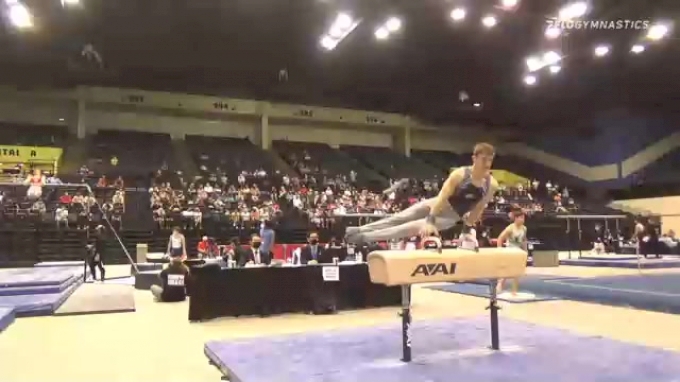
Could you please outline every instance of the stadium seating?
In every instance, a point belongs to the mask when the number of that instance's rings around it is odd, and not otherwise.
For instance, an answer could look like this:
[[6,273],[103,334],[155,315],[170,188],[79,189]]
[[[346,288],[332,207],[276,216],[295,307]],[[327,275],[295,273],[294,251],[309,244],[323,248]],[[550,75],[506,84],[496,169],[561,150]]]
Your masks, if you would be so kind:
[[407,178],[431,179],[437,177],[441,177],[441,171],[427,164],[416,159],[412,159],[386,148],[355,146],[341,146],[342,150],[366,165],[381,173],[385,176],[392,179]]
[[173,167],[173,162],[171,152],[171,140],[169,135],[165,134],[148,133],[125,131],[113,131],[101,130],[93,137],[90,149],[88,167],[98,174],[105,174],[110,178],[120,175],[131,177],[148,176],[163,167]]
[[7,145],[30,146],[55,147],[61,147],[68,136],[68,130],[63,126],[52,126],[30,125],[2,122],[0,125],[0,144]]
[[259,170],[263,170],[270,174],[276,171],[275,166],[269,154],[246,139],[232,138],[223,138],[187,135],[186,138],[186,145],[200,169],[214,173],[219,169],[223,172],[230,178],[234,178],[244,171],[251,173]]
[[355,159],[349,157],[342,152],[322,143],[314,143],[283,141],[274,141],[273,146],[286,162],[299,172],[321,177],[326,176],[349,176],[351,171],[355,171],[357,175],[357,182],[364,184],[377,182],[385,184],[385,179],[375,172],[367,168]]

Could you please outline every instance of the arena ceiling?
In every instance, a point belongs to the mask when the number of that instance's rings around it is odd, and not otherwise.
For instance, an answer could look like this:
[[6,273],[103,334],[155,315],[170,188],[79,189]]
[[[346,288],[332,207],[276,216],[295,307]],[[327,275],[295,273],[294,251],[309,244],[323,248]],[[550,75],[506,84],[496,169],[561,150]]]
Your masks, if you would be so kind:
[[[26,87],[65,87],[80,84],[93,84],[198,93],[405,113],[436,124],[477,124],[534,131],[536,127],[564,126],[603,110],[626,107],[644,112],[679,113],[680,86],[679,43],[674,37],[673,25],[680,15],[679,0],[590,0],[585,14],[575,20],[600,21],[647,21],[668,26],[668,34],[656,41],[646,38],[651,29],[636,29],[636,23],[619,30],[615,24],[602,24],[597,28],[566,29],[571,25],[563,23],[560,37],[546,37],[547,20],[556,16],[570,1],[552,0],[512,0],[125,0],[0,0],[5,15],[0,32],[0,82]],[[543,57],[547,51],[557,52],[559,61],[530,68],[526,61],[529,56]],[[332,29],[340,14],[351,16],[348,33]],[[18,4],[31,13],[26,28],[17,28],[23,17],[14,7]],[[334,45],[321,39],[326,32],[345,37]],[[527,75],[536,76],[533,86],[524,82]],[[635,44],[642,44],[644,51],[630,52]],[[399,19],[399,23],[385,24],[391,18]],[[495,24],[487,16],[495,16]]]

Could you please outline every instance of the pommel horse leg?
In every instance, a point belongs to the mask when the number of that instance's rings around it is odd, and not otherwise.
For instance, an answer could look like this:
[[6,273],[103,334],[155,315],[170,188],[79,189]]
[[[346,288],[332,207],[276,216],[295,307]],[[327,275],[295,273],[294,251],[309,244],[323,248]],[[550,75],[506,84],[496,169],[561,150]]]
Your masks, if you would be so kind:
[[402,299],[402,310],[401,314],[402,320],[402,354],[403,352],[402,361],[405,362],[411,362],[412,359],[411,346],[411,285],[401,285]]
[[490,294],[490,298],[489,305],[486,309],[490,311],[491,340],[491,349],[496,350],[500,350],[499,337],[499,331],[498,310],[500,310],[497,300],[497,293],[498,279],[493,279],[489,281]]

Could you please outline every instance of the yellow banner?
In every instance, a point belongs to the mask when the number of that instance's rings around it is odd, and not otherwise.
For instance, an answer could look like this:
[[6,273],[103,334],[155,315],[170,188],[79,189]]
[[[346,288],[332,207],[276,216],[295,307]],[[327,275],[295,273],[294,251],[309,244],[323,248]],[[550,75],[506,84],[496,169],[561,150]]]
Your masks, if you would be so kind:
[[497,180],[499,184],[501,183],[507,186],[514,186],[520,183],[526,186],[528,179],[505,170],[495,170],[495,168],[492,172],[493,177]]
[[61,148],[49,147],[19,146],[0,145],[0,161],[13,162],[53,162],[60,159],[63,150]]
[[[528,181],[528,179],[505,170],[499,170],[495,169],[491,171],[494,178],[497,180],[499,184],[503,184],[507,186],[514,186],[521,182],[524,186]],[[451,167],[451,172],[457,169],[456,167]]]

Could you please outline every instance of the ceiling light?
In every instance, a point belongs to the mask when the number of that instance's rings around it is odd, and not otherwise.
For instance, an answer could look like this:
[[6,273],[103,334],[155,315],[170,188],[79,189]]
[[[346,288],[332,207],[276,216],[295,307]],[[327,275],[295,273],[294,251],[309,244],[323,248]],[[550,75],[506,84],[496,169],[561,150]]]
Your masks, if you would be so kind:
[[559,53],[558,53],[554,51],[549,51],[543,54],[542,60],[544,65],[552,65],[560,61],[561,61],[562,58]]
[[19,3],[15,3],[9,7],[9,18],[14,26],[20,29],[25,29],[33,27],[33,18],[29,10],[24,5]]
[[337,45],[339,41],[340,40],[338,40],[326,35],[327,36],[323,36],[320,42],[321,46],[327,50],[333,50]]
[[481,104],[479,103],[474,103],[473,106],[477,108],[481,107]]
[[384,27],[380,27],[375,30],[374,34],[377,39],[382,40],[387,39],[389,36],[389,31]]
[[558,13],[558,19],[563,21],[577,19],[583,17],[588,11],[588,4],[583,1],[578,1],[580,2],[575,2],[567,5],[562,8]]
[[61,0],[62,6],[66,7],[80,5],[81,1],[79,0]]
[[513,8],[517,6],[519,2],[518,0],[501,0],[501,7],[508,9],[509,8]]
[[670,31],[668,26],[664,24],[654,24],[648,29],[646,37],[651,40],[659,40],[663,38],[668,35],[669,31]]
[[540,58],[533,56],[528,58],[527,58],[525,62],[526,62],[527,68],[530,72],[533,72],[541,69],[544,65]]
[[560,36],[562,32],[562,31],[559,27],[553,26],[548,26],[546,29],[544,34],[546,38],[550,39],[554,39]]
[[639,44],[636,44],[631,47],[631,52],[635,54],[638,54],[644,52],[645,48],[644,46]]
[[532,75],[526,75],[523,80],[525,84],[531,86],[536,84],[537,83],[537,79],[536,76]]
[[594,51],[594,53],[597,57],[601,57],[605,56],[610,52],[610,48],[608,46],[600,45],[602,46],[597,46]]
[[456,8],[451,11],[450,16],[454,21],[459,21],[463,20],[466,16],[466,12],[465,9],[461,8]]
[[551,74],[556,74],[560,72],[561,70],[561,66],[557,65],[553,65],[549,67],[549,69]]
[[347,29],[351,27],[354,22],[353,18],[348,14],[344,13],[340,13],[337,17],[335,21],[334,25],[341,29]]
[[402,21],[398,18],[394,17],[390,17],[385,24],[386,29],[390,32],[392,33],[397,31],[401,29],[402,25]]
[[490,28],[494,27],[497,23],[497,20],[495,16],[489,15],[490,16],[486,16],[482,19],[482,23],[485,27]]

